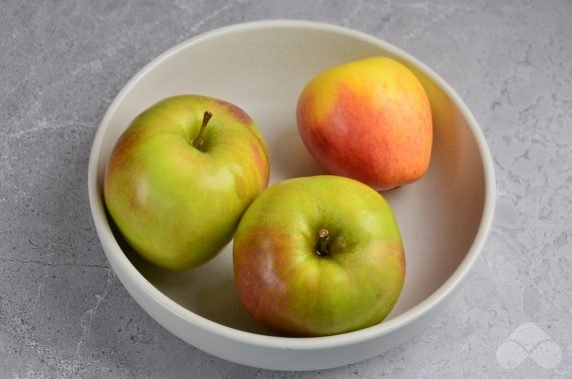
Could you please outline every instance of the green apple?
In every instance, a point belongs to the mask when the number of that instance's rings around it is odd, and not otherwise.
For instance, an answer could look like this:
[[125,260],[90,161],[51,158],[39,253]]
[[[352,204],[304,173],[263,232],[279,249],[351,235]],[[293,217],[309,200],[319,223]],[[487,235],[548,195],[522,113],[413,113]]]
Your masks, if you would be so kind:
[[127,242],[144,258],[160,267],[173,270],[183,270],[201,265],[217,254],[231,239],[241,216],[249,205],[267,186],[269,175],[269,160],[264,140],[250,117],[241,108],[222,100],[196,95],[184,95],[164,99],[136,117],[115,145],[107,166],[104,182],[104,199],[109,213]]
[[246,310],[258,321],[269,328],[283,334],[297,336],[318,336],[338,334],[368,327],[381,322],[390,312],[400,295],[405,275],[405,256],[399,228],[389,204],[379,193],[361,182],[344,177],[324,175],[286,180],[270,187],[253,202],[241,220],[234,239],[233,253],[235,282],[239,297]]

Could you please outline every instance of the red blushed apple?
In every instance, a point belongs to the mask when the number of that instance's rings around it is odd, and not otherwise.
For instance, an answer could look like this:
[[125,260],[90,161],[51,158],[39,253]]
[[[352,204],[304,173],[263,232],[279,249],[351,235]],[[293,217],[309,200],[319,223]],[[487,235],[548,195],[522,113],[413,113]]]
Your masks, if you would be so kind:
[[300,95],[297,107],[297,120],[299,132],[306,147],[315,160],[330,173],[356,179],[378,190],[386,190],[418,180],[428,169],[432,147],[432,116],[430,104],[425,90],[412,72],[403,65],[392,59],[384,57],[374,57],[344,64],[322,72],[310,81]]
[[242,217],[234,239],[233,254],[235,281],[238,295],[246,310],[260,323],[281,334],[296,336],[320,336],[344,333],[371,326],[380,322],[389,314],[401,292],[405,275],[405,254],[399,228],[389,204],[380,194],[361,182],[343,177],[326,175],[289,179],[271,186],[254,201]]

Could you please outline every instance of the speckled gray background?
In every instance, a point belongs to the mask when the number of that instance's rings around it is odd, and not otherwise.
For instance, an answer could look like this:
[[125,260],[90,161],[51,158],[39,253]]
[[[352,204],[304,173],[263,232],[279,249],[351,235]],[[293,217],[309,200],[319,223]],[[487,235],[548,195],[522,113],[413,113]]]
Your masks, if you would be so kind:
[[[169,377],[348,378],[572,377],[572,1],[566,1],[281,1],[81,1],[28,2],[13,0],[0,3],[0,377],[58,377],[165,378]],[[310,19],[346,26],[383,38],[418,57],[451,83],[476,115],[492,150],[498,181],[498,204],[493,229],[481,259],[448,309],[437,322],[406,343],[379,357],[338,369],[301,373],[263,371],[223,361],[185,344],[159,326],[137,306],[111,272],[93,228],[88,204],[86,176],[89,150],[99,122],[116,93],[142,66],[171,46],[204,31],[242,21],[276,18]]]

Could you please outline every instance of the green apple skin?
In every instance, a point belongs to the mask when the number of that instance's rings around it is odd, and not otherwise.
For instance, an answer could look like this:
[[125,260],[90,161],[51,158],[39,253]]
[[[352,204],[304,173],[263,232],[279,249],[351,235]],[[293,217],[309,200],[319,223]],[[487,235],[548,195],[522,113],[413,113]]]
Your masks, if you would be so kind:
[[[405,258],[403,245],[398,225],[390,206],[380,194],[367,185],[352,179],[336,176],[326,175],[285,180],[270,187],[253,202],[242,218],[234,238],[233,252],[235,283],[240,300],[248,312],[263,325],[281,334],[293,336],[320,336],[344,333],[378,324],[389,314],[401,292],[405,275]],[[328,229],[327,254],[319,255],[321,229]]]
[[[197,95],[182,95],[165,99],[150,107],[134,119],[115,145],[105,172],[104,185],[104,199],[109,213],[127,242],[143,257],[157,266],[172,270],[182,270],[199,266],[213,257],[230,241],[242,215],[249,205],[268,186],[269,160],[264,140],[251,118],[237,106],[221,100]],[[205,129],[200,150],[191,143],[199,133],[205,111],[211,112],[212,117]]]

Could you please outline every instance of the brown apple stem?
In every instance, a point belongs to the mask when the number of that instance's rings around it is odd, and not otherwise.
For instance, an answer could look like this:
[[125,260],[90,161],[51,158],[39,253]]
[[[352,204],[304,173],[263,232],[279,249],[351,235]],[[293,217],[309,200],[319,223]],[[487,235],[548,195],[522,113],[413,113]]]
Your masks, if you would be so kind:
[[329,253],[328,248],[329,234],[328,230],[323,228],[324,229],[320,229],[319,234],[320,242],[319,240],[319,245],[317,250],[317,254],[321,256],[329,255],[327,254]]
[[212,115],[209,111],[205,111],[203,117],[202,123],[199,131],[197,135],[192,141],[192,146],[198,149],[200,149],[202,145],[204,133],[207,125],[212,116]]

